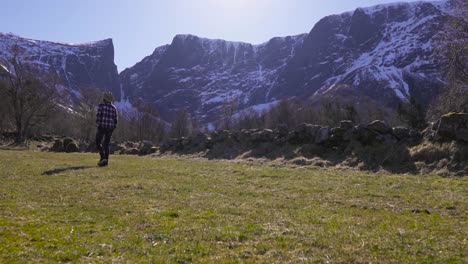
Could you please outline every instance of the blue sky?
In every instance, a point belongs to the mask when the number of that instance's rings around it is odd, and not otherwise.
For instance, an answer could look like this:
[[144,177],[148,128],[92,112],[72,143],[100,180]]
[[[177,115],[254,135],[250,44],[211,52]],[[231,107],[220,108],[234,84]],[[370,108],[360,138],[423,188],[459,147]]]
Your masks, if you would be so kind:
[[170,43],[176,34],[192,34],[205,37],[247,42],[255,44],[262,43],[273,37],[292,35],[309,32],[318,20],[327,15],[340,13],[358,8],[403,0],[233,0],[3,0],[1,6],[2,23],[0,23],[0,32],[10,32],[24,37],[43,40],[78,43],[110,38],[114,39],[115,59],[119,72],[133,65],[151,53],[156,47]]

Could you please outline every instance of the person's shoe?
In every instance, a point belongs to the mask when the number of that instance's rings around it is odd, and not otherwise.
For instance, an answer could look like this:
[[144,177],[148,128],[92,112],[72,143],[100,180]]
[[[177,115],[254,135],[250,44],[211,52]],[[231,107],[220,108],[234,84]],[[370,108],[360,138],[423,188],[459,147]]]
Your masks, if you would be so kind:
[[103,166],[107,166],[108,164],[108,160],[106,159],[102,159],[104,160],[99,161],[98,166],[103,167]]

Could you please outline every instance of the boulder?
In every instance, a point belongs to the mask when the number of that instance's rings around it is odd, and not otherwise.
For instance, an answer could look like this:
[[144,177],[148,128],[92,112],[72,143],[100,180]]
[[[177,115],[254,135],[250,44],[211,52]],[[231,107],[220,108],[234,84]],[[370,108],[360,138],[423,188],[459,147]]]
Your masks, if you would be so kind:
[[421,136],[421,133],[416,130],[404,127],[398,126],[400,127],[395,127],[392,129],[392,133],[396,138],[397,140],[402,141],[415,141],[420,140]]
[[69,144],[74,142],[75,141],[71,138],[68,137],[63,140],[63,145],[65,149]]
[[174,151],[178,148],[179,148],[179,139],[173,138],[169,138],[171,139],[168,139],[161,145],[160,150],[161,152]]
[[275,133],[277,138],[286,138],[288,135],[289,131],[287,125],[281,124],[283,125],[278,125],[276,129],[275,128]]
[[128,141],[124,143],[124,147],[127,148],[136,148],[138,147],[138,143]]
[[380,143],[391,145],[392,144],[396,144],[398,141],[398,139],[394,136],[391,134],[379,134],[376,136],[376,140]]
[[72,141],[67,144],[65,148],[65,152],[70,153],[75,153],[80,151],[78,144],[76,142]]
[[231,133],[229,131],[225,130],[219,130],[221,131],[216,131],[211,134],[212,141],[215,143],[218,143],[226,141],[231,138]]
[[375,120],[367,126],[367,128],[380,134],[388,134],[392,132],[392,128],[384,121],[379,120]]
[[317,132],[315,136],[314,144],[322,144],[326,142],[329,139],[330,135],[330,128],[328,127],[321,127]]
[[410,129],[405,127],[401,127],[401,126],[399,127],[394,127],[392,130],[393,135],[399,140],[405,140],[409,138],[410,138]]
[[288,134],[288,141],[293,144],[314,143],[316,136],[318,132],[321,128],[321,126],[314,125],[308,124],[301,124],[296,127],[293,131]]
[[124,149],[123,151],[123,154],[128,155],[139,155],[140,151],[136,148],[132,148],[128,149]]
[[354,130],[349,130],[339,127],[335,127],[330,130],[330,136],[329,140],[332,145],[337,146],[344,142],[347,142],[351,140],[352,136],[352,131]]
[[211,147],[211,138],[209,135],[202,133],[200,133],[198,134],[192,138],[191,143],[191,147],[199,150],[203,150],[207,149]]
[[55,152],[63,152],[64,150],[64,144],[63,140],[59,139],[56,139],[54,143],[50,149],[50,151]]
[[340,126],[338,126],[342,129],[347,130],[345,131],[349,130],[352,130],[354,128],[354,124],[353,123],[351,120],[342,120],[344,121],[340,121]]
[[42,138],[44,141],[51,142],[55,139],[54,138],[52,135],[43,135]]
[[156,149],[155,149],[152,143],[153,142],[147,141],[142,141],[139,147],[139,155],[149,155],[154,153],[158,150]]
[[264,129],[260,131],[252,134],[251,133],[250,139],[252,143],[271,142],[274,140],[275,136],[274,132],[272,130],[268,129]]
[[439,120],[436,132],[436,138],[441,141],[449,141],[456,140],[461,141],[468,142],[468,113],[450,113],[441,117],[441,119]]
[[421,139],[422,135],[420,132],[414,129],[410,129],[410,138],[413,139]]
[[353,139],[354,139],[364,145],[369,145],[373,143],[376,139],[376,137],[378,133],[374,131],[367,128],[368,127],[362,124],[360,124],[356,126],[355,127],[353,131]]

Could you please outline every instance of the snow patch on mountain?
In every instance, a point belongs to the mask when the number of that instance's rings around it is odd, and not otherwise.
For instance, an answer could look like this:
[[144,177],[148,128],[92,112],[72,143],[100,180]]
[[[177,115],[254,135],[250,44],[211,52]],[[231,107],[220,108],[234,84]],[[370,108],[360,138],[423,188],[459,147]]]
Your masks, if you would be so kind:
[[[322,87],[316,94],[333,91],[336,86],[348,79],[353,75],[353,84],[357,85],[366,80],[362,78],[371,78],[377,81],[387,81],[388,85],[401,100],[407,101],[409,97],[409,84],[405,81],[404,76],[405,72],[415,72],[426,65],[430,65],[434,64],[433,57],[433,36],[428,39],[417,32],[423,32],[428,25],[435,23],[439,23],[438,19],[441,14],[430,14],[422,17],[418,13],[422,4],[430,3],[439,9],[439,11],[447,11],[446,7],[447,1],[436,1],[434,2],[417,2],[379,5],[373,7],[361,9],[367,14],[373,16],[379,15],[383,12],[388,12],[388,8],[394,8],[398,6],[406,7],[405,12],[408,12],[409,19],[399,22],[393,22],[387,23],[381,32],[383,37],[377,45],[370,51],[362,53],[359,57],[351,62],[342,73],[328,79]],[[408,59],[419,49],[422,55],[412,59]],[[334,63],[342,62],[344,58],[338,58]]]

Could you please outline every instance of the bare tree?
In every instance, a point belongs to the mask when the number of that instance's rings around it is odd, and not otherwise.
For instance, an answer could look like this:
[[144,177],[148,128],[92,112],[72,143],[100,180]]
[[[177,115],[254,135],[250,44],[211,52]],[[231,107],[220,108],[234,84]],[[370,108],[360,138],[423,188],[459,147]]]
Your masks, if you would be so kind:
[[265,128],[265,125],[266,113],[260,113],[254,112],[252,113],[244,114],[240,116],[236,125],[238,130],[247,129],[256,129]]
[[449,63],[449,77],[450,81],[456,81],[463,82],[466,86],[468,79],[468,2],[465,0],[451,0],[450,3],[454,11],[444,29],[444,33],[442,39],[442,54]]
[[80,123],[81,137],[87,141],[91,141],[95,132],[96,127],[95,123],[96,115],[96,106],[100,103],[102,96],[102,92],[100,89],[93,87],[86,87],[81,89],[81,96],[77,110],[80,119]]
[[10,129],[11,127],[10,123],[11,119],[11,112],[9,107],[9,103],[7,100],[6,94],[7,88],[7,83],[3,80],[0,79],[0,133],[4,132]]
[[332,126],[339,124],[340,121],[345,120],[350,120],[356,123],[360,120],[359,115],[356,109],[352,104],[341,102],[337,100],[325,99],[321,104],[320,111],[320,115],[322,119],[321,124]]
[[[7,84],[3,88],[12,112],[16,134],[15,143],[22,143],[26,140],[32,128],[44,122],[50,113],[57,105],[58,94],[57,87],[60,81],[56,75],[46,74],[41,74],[37,69],[22,64],[17,58],[16,50],[14,57],[7,63],[3,65],[11,65],[7,79]],[[40,74],[43,77],[39,79]]]
[[238,106],[237,99],[233,99],[225,102],[222,108],[223,114],[222,120],[221,129],[228,130],[232,130],[234,126],[234,115],[237,110]]
[[429,120],[436,120],[446,113],[453,112],[463,112],[468,113],[468,86],[459,84],[455,84],[447,89],[434,100],[429,107],[427,116]]
[[465,0],[451,0],[450,2],[454,11],[448,22],[443,29],[444,34],[439,43],[441,48],[438,51],[442,60],[448,65],[447,78],[448,82],[445,90],[430,104],[427,115],[428,119],[435,120],[445,113],[452,112],[468,112],[468,2]]
[[176,113],[175,119],[173,123],[171,128],[170,135],[173,138],[177,138],[189,136],[191,133],[191,123],[190,114],[185,110],[181,110]]
[[165,136],[165,124],[159,117],[159,113],[153,104],[147,103],[140,99],[136,100],[135,105],[138,111],[135,114],[135,118],[134,123],[136,128],[137,138],[139,141],[148,140],[154,142],[158,142],[162,141]]
[[267,114],[266,119],[266,127],[271,128],[275,128],[280,125],[285,126],[289,128],[293,128],[297,123],[296,121],[297,117],[297,107],[291,99],[284,98],[275,107],[271,108]]
[[419,104],[415,97],[411,96],[408,103],[399,103],[397,109],[397,114],[400,121],[406,124],[412,128],[421,130],[427,127],[427,124],[425,118],[425,112],[421,104]]

